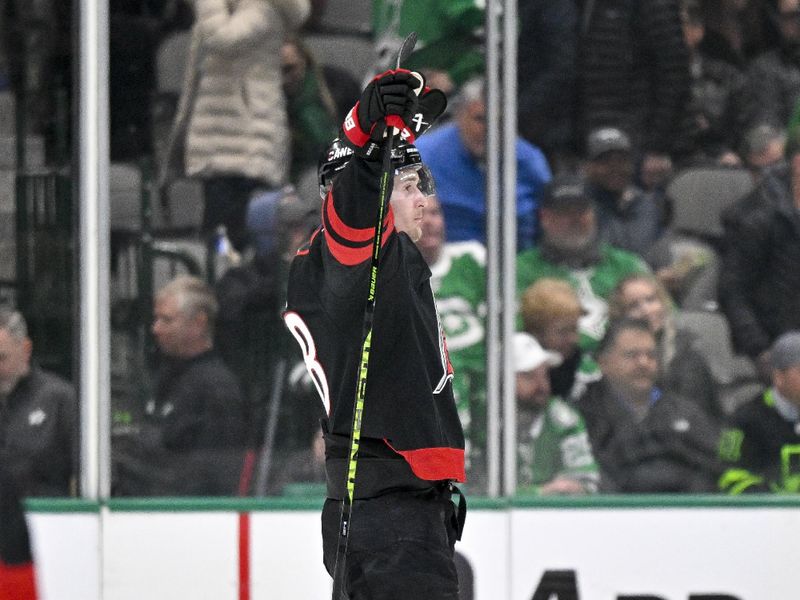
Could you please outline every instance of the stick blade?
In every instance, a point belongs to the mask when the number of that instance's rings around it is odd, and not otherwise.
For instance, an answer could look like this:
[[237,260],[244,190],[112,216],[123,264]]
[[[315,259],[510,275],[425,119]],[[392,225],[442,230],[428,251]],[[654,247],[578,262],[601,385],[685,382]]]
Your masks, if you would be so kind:
[[415,31],[411,31],[406,37],[402,43],[398,52],[396,63],[396,68],[400,68],[401,64],[406,61],[408,57],[413,51],[417,41],[417,34]]

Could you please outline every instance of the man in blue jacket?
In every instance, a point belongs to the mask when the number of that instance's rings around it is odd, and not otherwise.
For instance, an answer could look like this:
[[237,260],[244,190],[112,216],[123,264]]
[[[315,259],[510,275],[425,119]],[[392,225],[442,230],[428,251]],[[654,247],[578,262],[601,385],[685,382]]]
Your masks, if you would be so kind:
[[[454,122],[438,127],[417,143],[422,158],[433,174],[437,187],[437,196],[442,206],[447,224],[447,240],[451,242],[475,240],[485,244],[486,212],[486,116],[485,83],[484,79],[472,79],[463,85],[453,104]],[[551,178],[551,170],[542,151],[523,139],[518,139],[516,144],[517,160],[517,203],[518,249],[522,250],[533,246],[538,232],[537,210],[544,186]]]

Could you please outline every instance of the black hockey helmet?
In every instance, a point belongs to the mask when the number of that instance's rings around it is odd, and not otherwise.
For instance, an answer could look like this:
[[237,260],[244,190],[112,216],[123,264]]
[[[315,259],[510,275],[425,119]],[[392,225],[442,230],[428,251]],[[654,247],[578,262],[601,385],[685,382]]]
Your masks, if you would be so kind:
[[[435,193],[433,178],[427,167],[423,165],[419,151],[415,146],[404,141],[400,141],[392,148],[392,163],[395,168],[395,175],[411,168],[418,173],[420,180],[419,186],[424,195],[429,196]],[[318,163],[318,179],[320,194],[323,199],[326,195],[334,178],[346,165],[355,152],[339,138],[335,138]]]
[[355,152],[343,142],[339,138],[335,138],[325,153],[320,159],[318,166],[318,179],[320,196],[324,199],[336,174],[342,170]]
[[395,176],[401,175],[404,172],[411,170],[415,171],[419,177],[418,187],[424,196],[431,196],[435,194],[435,186],[433,177],[428,167],[423,164],[419,151],[413,144],[401,140],[392,150],[392,162],[395,169]]

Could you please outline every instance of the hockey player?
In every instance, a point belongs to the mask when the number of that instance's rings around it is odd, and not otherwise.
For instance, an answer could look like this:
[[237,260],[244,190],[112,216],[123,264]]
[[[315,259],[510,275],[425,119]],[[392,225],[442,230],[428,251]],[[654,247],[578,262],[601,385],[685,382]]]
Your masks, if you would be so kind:
[[33,564],[27,526],[23,509],[14,484],[6,471],[0,467],[0,600],[36,600],[37,596]]
[[393,186],[383,229],[368,374],[342,590],[347,598],[457,600],[459,587],[452,553],[463,523],[463,510],[456,510],[451,498],[454,482],[464,481],[464,440],[452,393],[452,372],[430,285],[430,272],[414,242],[421,235],[420,224],[431,182],[412,142],[446,107],[443,93],[423,87],[420,96],[418,75],[399,69],[378,75],[366,88],[345,121],[342,142],[335,142],[320,169],[320,183],[323,194],[322,225],[295,258],[290,271],[285,322],[301,347],[309,371],[327,412],[323,421],[328,489],[322,516],[324,563],[329,573],[334,574],[343,502],[346,492],[348,456],[370,270],[370,260],[378,204],[382,154],[387,124],[403,129],[403,139],[393,151]]

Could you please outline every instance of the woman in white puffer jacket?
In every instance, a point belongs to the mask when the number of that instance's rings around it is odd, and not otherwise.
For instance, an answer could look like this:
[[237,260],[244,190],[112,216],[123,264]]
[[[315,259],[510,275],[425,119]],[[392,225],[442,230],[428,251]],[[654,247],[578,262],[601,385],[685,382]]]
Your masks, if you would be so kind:
[[286,183],[289,168],[290,142],[284,95],[282,90],[280,49],[286,35],[298,29],[309,15],[310,0],[194,0],[195,21],[184,84],[160,179],[162,187],[176,176],[188,176],[203,180],[205,193],[204,234],[212,233],[218,225],[225,225],[232,242],[240,250],[244,244],[244,214],[251,194],[258,187],[276,188]]

